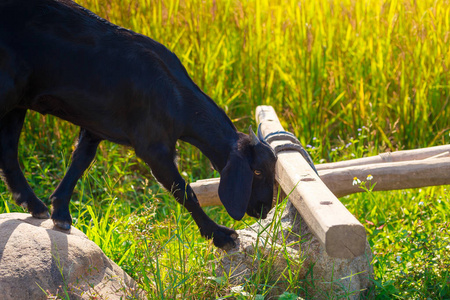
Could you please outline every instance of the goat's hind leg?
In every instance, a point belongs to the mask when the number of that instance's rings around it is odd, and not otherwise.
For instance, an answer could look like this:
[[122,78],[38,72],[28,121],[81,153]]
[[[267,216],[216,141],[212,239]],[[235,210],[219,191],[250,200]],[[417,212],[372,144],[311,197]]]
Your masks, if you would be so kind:
[[69,209],[69,205],[72,194],[77,182],[84,172],[89,166],[95,157],[96,151],[101,139],[85,129],[81,128],[80,130],[79,139],[75,150],[72,155],[72,161],[68,170],[63,179],[56,189],[50,197],[52,204],[52,213],[51,218],[56,226],[66,230],[70,229],[72,222],[72,220]]
[[32,215],[37,218],[49,218],[48,210],[45,204],[39,199],[36,196],[27,182],[20,168],[18,160],[18,144],[21,131],[26,113],[26,109],[16,109],[4,114],[0,121],[0,169],[4,180],[17,204],[27,208]]
[[186,208],[193,218],[200,230],[201,235],[209,239],[213,239],[214,246],[227,250],[236,246],[235,241],[238,235],[235,231],[224,226],[219,225],[209,218],[199,205],[197,198],[189,184],[186,183],[179,173],[174,161],[174,152],[163,145],[155,145],[143,153],[136,149],[137,153],[150,167],[155,178],[168,190],[172,193],[176,200]]

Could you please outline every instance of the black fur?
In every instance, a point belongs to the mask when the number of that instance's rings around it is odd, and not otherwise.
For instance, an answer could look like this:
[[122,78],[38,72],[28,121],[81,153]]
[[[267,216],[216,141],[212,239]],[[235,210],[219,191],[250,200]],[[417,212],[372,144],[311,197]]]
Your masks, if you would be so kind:
[[[69,0],[0,0],[0,167],[4,179],[17,203],[26,206],[33,216],[41,218],[48,217],[47,207],[35,196],[20,169],[17,157],[18,141],[26,111],[30,109],[45,114],[51,114],[80,126],[80,138],[67,173],[50,198],[53,206],[51,217],[57,226],[68,229],[72,223],[68,206],[75,184],[94,158],[98,144],[104,139],[134,148],[137,155],[148,164],[157,180],[174,195],[175,199],[186,207],[205,237],[212,238],[216,246],[226,248],[233,246],[236,233],[232,230],[216,224],[203,212],[191,188],[180,175],[174,161],[176,140],[181,139],[199,148],[221,174],[220,195],[224,205],[233,218],[241,219],[245,213],[257,217],[265,217],[272,204],[273,185],[276,156],[265,142],[257,142],[248,135],[238,132],[228,117],[190,78],[177,57],[162,45],[147,37],[116,26]],[[262,174],[253,175],[257,169]]]

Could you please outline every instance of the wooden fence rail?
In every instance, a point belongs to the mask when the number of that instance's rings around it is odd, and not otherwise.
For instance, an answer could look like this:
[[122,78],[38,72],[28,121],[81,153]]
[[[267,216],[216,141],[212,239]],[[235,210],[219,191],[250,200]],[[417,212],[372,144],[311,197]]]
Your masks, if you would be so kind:
[[[276,180],[286,194],[290,194],[290,200],[298,210],[313,232],[323,244],[328,254],[333,257],[350,258],[361,255],[364,251],[366,236],[364,228],[340,202],[336,197],[340,197],[350,194],[363,191],[359,186],[352,184],[354,176],[364,181],[370,173],[373,177],[372,182],[376,183],[374,191],[401,189],[450,184],[450,145],[421,149],[384,153],[376,156],[340,162],[316,165],[320,179],[301,155],[295,151],[284,151],[279,153],[276,169]],[[195,182],[191,184],[202,206],[215,205],[222,205],[218,196],[219,177]],[[273,108],[269,106],[259,106],[256,110],[256,116],[261,125],[261,129],[264,136],[272,132],[283,130]],[[270,143],[273,148],[288,141],[277,140]]]

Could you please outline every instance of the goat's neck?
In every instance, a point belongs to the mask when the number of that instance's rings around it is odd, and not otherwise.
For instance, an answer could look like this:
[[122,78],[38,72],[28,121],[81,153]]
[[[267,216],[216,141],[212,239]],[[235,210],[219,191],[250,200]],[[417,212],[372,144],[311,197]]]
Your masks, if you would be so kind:
[[198,148],[211,162],[213,166],[219,173],[222,171],[226,164],[230,154],[237,145],[238,140],[241,133],[235,131],[228,134],[223,134],[222,132],[207,136],[199,138],[189,138],[183,137],[182,139],[190,143]]
[[221,172],[225,166],[232,150],[238,147],[238,141],[246,135],[237,131],[235,126],[223,110],[207,95],[191,81],[193,86],[187,94],[185,98],[186,104],[184,110],[187,123],[181,139],[197,147],[201,152],[207,156],[217,171]]
[[202,127],[203,130],[195,130],[190,134],[181,137],[181,139],[197,147],[211,162],[216,170],[220,173],[226,164],[230,154],[237,146],[238,142],[245,134],[238,132],[232,123],[218,120],[214,120],[213,124],[206,125],[204,124],[197,124],[197,126]]

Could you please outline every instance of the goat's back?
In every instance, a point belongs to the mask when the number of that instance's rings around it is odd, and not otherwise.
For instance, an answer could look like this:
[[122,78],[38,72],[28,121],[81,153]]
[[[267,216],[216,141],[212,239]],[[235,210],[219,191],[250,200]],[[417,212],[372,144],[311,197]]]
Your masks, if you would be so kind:
[[[147,123],[146,128],[151,127],[163,134],[165,125],[183,122],[184,98],[195,98],[202,94],[189,77],[177,57],[165,47],[149,38],[112,24],[71,1],[37,0],[0,1],[0,52],[9,54],[17,68],[21,67],[22,81],[26,80],[26,92],[20,99],[19,106],[35,110],[44,114],[52,114],[88,129],[102,137],[123,144],[133,144],[133,139],[138,139],[137,135],[152,134],[148,132],[139,132],[137,124]],[[182,133],[170,128],[172,137],[176,139]],[[183,128],[178,124],[179,131]],[[0,63],[0,67],[6,63]]]

